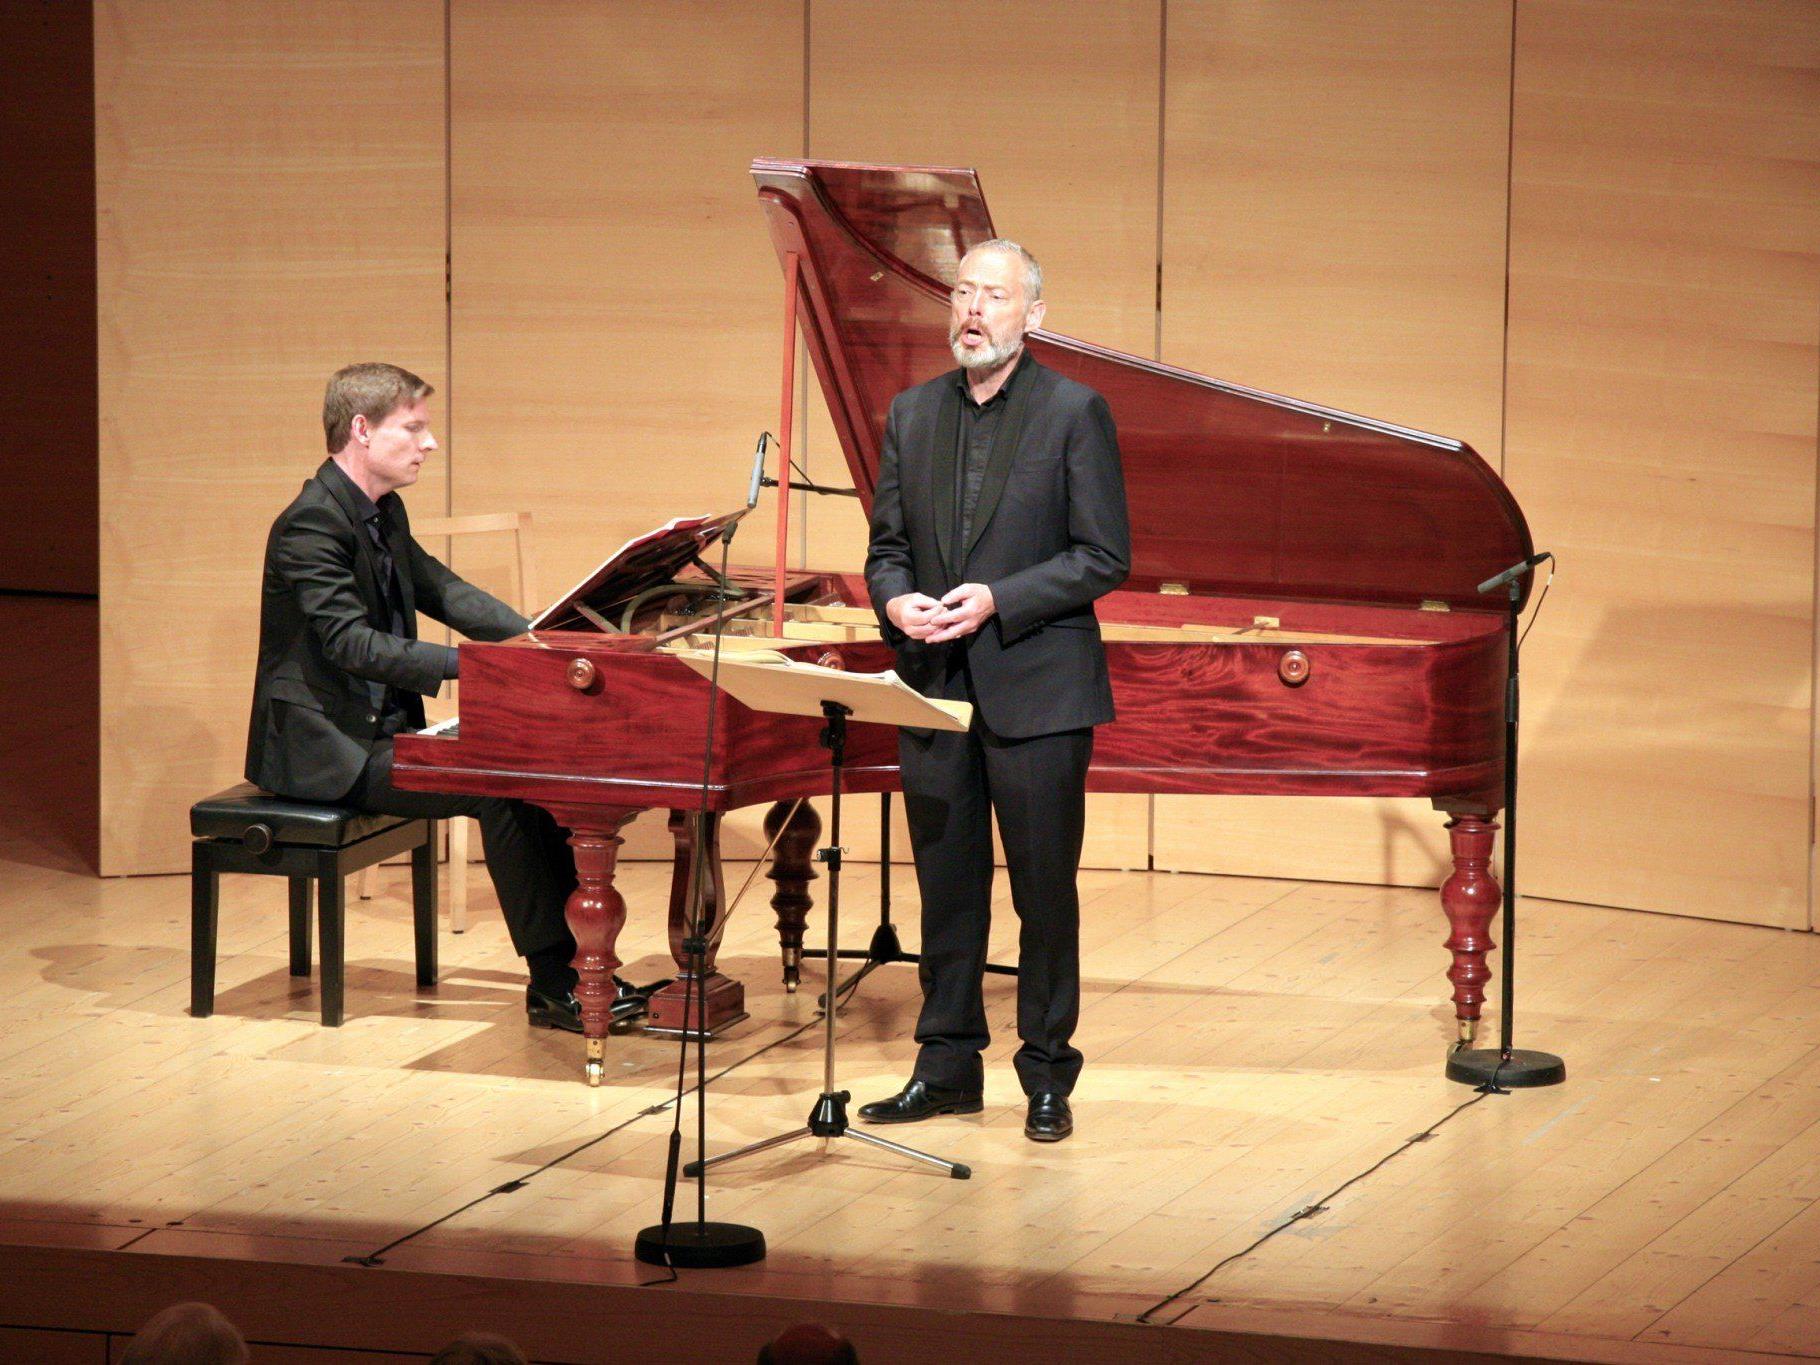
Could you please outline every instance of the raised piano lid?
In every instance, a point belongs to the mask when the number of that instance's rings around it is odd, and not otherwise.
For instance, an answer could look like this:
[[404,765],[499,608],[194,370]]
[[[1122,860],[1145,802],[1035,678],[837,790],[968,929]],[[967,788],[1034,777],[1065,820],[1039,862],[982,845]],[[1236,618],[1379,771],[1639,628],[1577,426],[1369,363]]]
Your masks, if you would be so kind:
[[[1504,608],[1508,598],[1479,596],[1475,585],[1533,553],[1528,527],[1508,489],[1477,453],[1461,442],[1225,382],[1045,331],[1028,343],[1039,361],[1098,390],[1109,402],[1119,430],[1133,537],[1132,590],[1179,584],[1198,594],[1419,605],[1434,600],[1456,608]],[[947,342],[948,287],[967,248],[996,234],[974,171],[760,158],[752,167],[780,263],[792,250],[800,256],[802,327],[856,486],[870,508],[888,406],[895,393],[955,367]],[[1064,292],[1083,283],[1055,281]]]
[[671,583],[684,567],[716,542],[724,528],[744,516],[746,508],[717,518],[705,516],[675,518],[658,529],[633,538],[531,621],[531,629],[598,631],[581,606],[610,621],[612,611],[646,589]]

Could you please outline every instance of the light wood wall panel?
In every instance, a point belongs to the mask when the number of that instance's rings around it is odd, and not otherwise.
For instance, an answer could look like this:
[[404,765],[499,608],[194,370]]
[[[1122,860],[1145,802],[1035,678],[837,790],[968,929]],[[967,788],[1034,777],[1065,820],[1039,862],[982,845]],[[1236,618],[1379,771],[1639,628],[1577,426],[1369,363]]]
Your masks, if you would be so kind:
[[[1466,440],[1497,467],[1500,437],[1511,10],[1506,0],[1207,0],[1169,5],[1163,179],[1162,359],[1197,371]],[[1420,801],[1181,797],[1157,799],[1155,849],[1158,867],[1373,882],[1434,883],[1445,874],[1443,821]]]
[[1622,4],[1524,0],[1519,9],[1515,111],[1508,474],[1543,543],[1561,557],[1559,583],[1526,654],[1525,887],[1534,894],[1790,927],[1807,926],[1810,828],[1816,422],[1820,393],[1820,9],[1801,0]]
[[[96,6],[102,678],[102,872],[168,872],[188,867],[188,805],[240,776],[252,682],[263,544],[270,522],[324,455],[319,421],[322,387],[334,368],[354,360],[389,359],[444,385],[443,7],[432,0],[401,0],[376,24],[371,5],[350,0],[274,6],[191,0],[145,5],[109,0]],[[412,508],[440,510],[444,495],[438,466],[410,498]]]
[[[885,0],[839,0],[810,6],[809,153],[823,159],[962,166],[977,168],[996,229],[1026,245],[1044,263],[1049,329],[1149,357],[1154,354],[1161,6],[1154,0],[1130,0],[1060,9],[1041,0],[929,0],[910,6]],[[864,561],[866,528],[850,504],[810,504],[807,554],[812,562],[856,566]],[[847,472],[818,392],[808,405],[818,418],[808,435],[808,455],[820,475],[845,482]]]
[[[777,422],[782,283],[748,168],[754,156],[799,154],[803,143],[802,0],[734,5],[656,0],[608,5],[562,0],[508,6],[459,0],[452,6],[451,127],[455,512],[528,509],[535,513],[539,572],[547,596],[565,588],[626,539],[679,515],[730,510],[743,504],[755,437]],[[733,562],[770,563],[776,526],[766,505],[741,527]],[[668,854],[662,820],[651,814],[628,829],[631,855]],[[742,851],[750,830],[728,839],[729,852]]]
[[[930,0],[915,5],[841,2],[810,5],[809,138],[812,156],[829,159],[976,167],[997,230],[1025,244],[1044,263],[1049,329],[1146,356],[1154,356],[1159,94],[1162,10],[1157,0],[1131,0],[1062,8],[1036,0]],[[1094,797],[1084,861],[1091,866],[1145,866],[1148,854],[1148,798]],[[865,561],[866,525],[851,503],[822,500],[808,504],[805,558],[814,565],[857,566]],[[819,394],[812,382],[805,454],[818,478],[846,483],[849,476]],[[874,857],[870,825],[862,825],[855,852]],[[908,858],[909,840],[901,832],[894,851]]]

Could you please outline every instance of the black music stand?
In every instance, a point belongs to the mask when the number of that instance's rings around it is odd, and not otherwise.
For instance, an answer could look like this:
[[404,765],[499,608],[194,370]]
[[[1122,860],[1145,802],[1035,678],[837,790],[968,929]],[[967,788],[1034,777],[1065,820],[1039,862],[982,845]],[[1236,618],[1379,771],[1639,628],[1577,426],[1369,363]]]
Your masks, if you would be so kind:
[[[904,951],[891,915],[892,854],[891,849],[891,793],[881,793],[880,822],[880,920],[866,949],[838,949],[838,959],[862,962],[860,968],[838,985],[837,994],[844,997],[870,973],[880,967],[897,963],[920,964],[921,953]],[[1019,970],[1017,966],[987,961],[982,968],[984,973],[1016,977]],[[800,955],[805,958],[818,958],[827,956],[828,949],[805,948]],[[818,1003],[826,1004],[825,994]]]
[[[965,703],[937,702],[921,697],[891,674],[865,675],[795,663],[773,653],[764,660],[724,657],[723,690],[754,709],[800,715],[822,715],[826,723],[819,738],[830,753],[831,787],[830,845],[816,854],[829,868],[823,1087],[804,1126],[683,1167],[685,1176],[693,1179],[712,1167],[806,1137],[849,1138],[943,1170],[955,1179],[970,1179],[971,1168],[849,1126],[846,1108],[851,1094],[836,1089],[836,973],[838,965],[839,896],[843,849],[840,844],[842,793],[848,720],[962,731],[970,724],[972,707]],[[699,669],[705,664],[686,657],[684,661]]]

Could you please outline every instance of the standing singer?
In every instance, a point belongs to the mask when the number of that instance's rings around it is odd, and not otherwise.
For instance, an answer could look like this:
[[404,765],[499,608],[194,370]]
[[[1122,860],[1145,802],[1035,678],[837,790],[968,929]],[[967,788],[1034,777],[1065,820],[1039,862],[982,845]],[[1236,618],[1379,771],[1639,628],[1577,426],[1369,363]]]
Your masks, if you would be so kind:
[[868,1123],[898,1123],[981,1110],[988,1029],[982,991],[994,870],[992,818],[996,810],[1020,929],[1016,1071],[1028,1099],[1025,1135],[1036,1142],[1060,1141],[1072,1133],[1071,1094],[1083,1062],[1070,1040],[1079,1017],[1078,870],[1093,727],[1114,719],[1113,697],[1093,603],[1126,579],[1131,544],[1116,433],[1107,403],[1098,393],[1035,362],[1023,341],[1045,316],[1041,267],[1023,246],[997,238],[976,246],[962,260],[951,296],[949,343],[960,368],[898,395],[889,412],[873,509],[866,579],[886,637],[897,651],[899,676],[928,696],[974,703],[974,725],[962,734],[905,730],[899,738],[902,780],[922,904],[922,1008],[915,1034],[919,1049],[912,1078],[898,1094],[858,1110]]

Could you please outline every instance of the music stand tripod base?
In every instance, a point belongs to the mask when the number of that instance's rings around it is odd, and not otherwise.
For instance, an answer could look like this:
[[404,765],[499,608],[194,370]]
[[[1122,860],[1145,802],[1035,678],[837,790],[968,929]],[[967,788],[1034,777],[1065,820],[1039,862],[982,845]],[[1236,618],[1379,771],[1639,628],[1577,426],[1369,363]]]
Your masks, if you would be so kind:
[[846,1110],[849,1092],[835,1089],[837,1001],[836,972],[839,959],[839,915],[843,849],[840,844],[847,719],[854,709],[840,702],[824,698],[819,705],[826,722],[820,741],[830,752],[831,845],[818,851],[817,858],[828,867],[828,945],[825,951],[826,979],[823,1012],[823,1086],[805,1126],[709,1158],[688,1163],[683,1169],[686,1178],[695,1179],[713,1167],[804,1138],[851,1139],[942,1170],[955,1179],[970,1179],[970,1167],[849,1127]]
[[1565,1064],[1562,1058],[1550,1053],[1524,1049],[1512,1049],[1508,1055],[1498,1048],[1458,1049],[1449,1056],[1446,1066],[1446,1078],[1450,1081],[1498,1090],[1504,1089],[1544,1087],[1564,1083],[1566,1076]]

